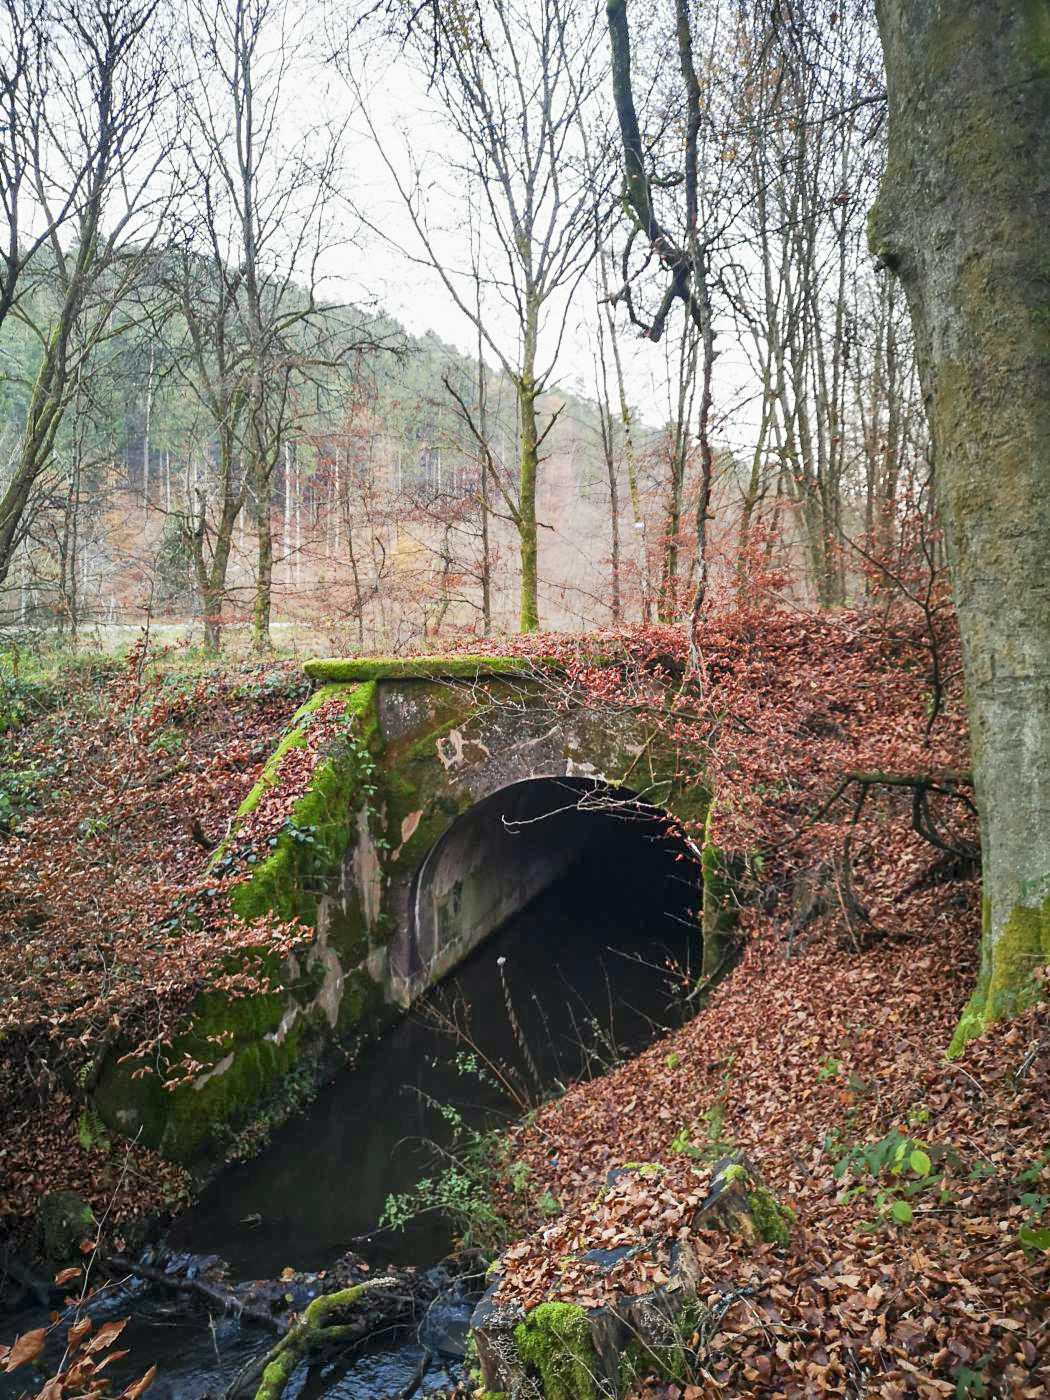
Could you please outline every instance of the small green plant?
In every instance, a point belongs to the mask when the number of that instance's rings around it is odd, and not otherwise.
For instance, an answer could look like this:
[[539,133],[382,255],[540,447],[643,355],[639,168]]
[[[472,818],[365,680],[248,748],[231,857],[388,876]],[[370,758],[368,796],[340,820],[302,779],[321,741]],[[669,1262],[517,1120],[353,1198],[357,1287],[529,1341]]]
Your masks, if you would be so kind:
[[429,1106],[437,1110],[452,1129],[451,1141],[447,1146],[430,1141],[426,1144],[440,1168],[434,1174],[420,1179],[411,1191],[388,1195],[379,1222],[381,1228],[401,1230],[418,1217],[435,1213],[445,1217],[463,1246],[479,1248],[486,1254],[496,1254],[506,1246],[509,1237],[506,1223],[493,1207],[494,1189],[499,1169],[501,1138],[497,1131],[472,1128],[466,1124],[458,1109],[426,1099]]
[[734,1057],[730,1055],[723,1070],[719,1094],[702,1113],[696,1121],[694,1133],[686,1124],[680,1128],[669,1146],[670,1151],[683,1154],[695,1160],[714,1162],[732,1152],[736,1145],[723,1132],[732,1066]]
[[302,846],[317,846],[318,829],[316,825],[309,824],[299,825],[292,818],[288,818],[285,823],[283,829],[292,840]]
[[[1030,1213],[1022,1222],[1018,1230],[1018,1239],[1025,1251],[1031,1254],[1050,1253],[1050,1229],[1041,1222],[1050,1204],[1050,1195],[1040,1190],[1026,1190],[1019,1195],[1018,1200]],[[1013,1178],[1017,1186],[1041,1186],[1050,1158],[1050,1152],[1046,1152],[1039,1160],[1023,1170]]]
[[175,729],[166,729],[157,734],[153,739],[150,746],[154,750],[173,756],[182,752],[186,746],[186,736]]
[[32,766],[21,769],[14,769],[5,753],[0,749],[0,832],[10,832],[15,830],[21,818],[37,806],[39,798],[38,786],[43,774],[39,768]]
[[877,1213],[861,1227],[873,1232],[891,1224],[909,1225],[914,1217],[913,1199],[922,1194],[934,1194],[940,1204],[948,1204],[953,1198],[943,1185],[942,1174],[945,1166],[959,1167],[962,1161],[952,1148],[933,1146],[894,1129],[878,1142],[852,1147],[834,1163],[833,1174],[837,1180],[849,1174],[853,1183],[844,1189],[840,1199],[846,1201],[870,1194]]
[[982,1373],[965,1365],[961,1365],[956,1375],[956,1400],[980,1400],[988,1394]]
[[730,1153],[736,1145],[723,1135],[725,1104],[720,1100],[709,1106],[700,1117],[696,1125],[698,1131],[694,1134],[685,1124],[680,1128],[669,1146],[669,1150],[699,1161],[714,1162]]
[[457,1071],[461,1076],[472,1079],[490,1088],[498,1090],[501,1088],[499,1082],[489,1069],[480,1059],[476,1051],[472,1050],[461,1049],[456,1052],[454,1061]]
[[1041,1181],[1046,1167],[1050,1162],[1050,1150],[1037,1161],[1016,1175],[1014,1179],[1018,1185],[1036,1185]]
[[507,1171],[507,1178],[514,1194],[520,1195],[526,1192],[529,1178],[531,1174],[531,1168],[525,1163],[519,1160],[511,1163]]
[[839,1075],[842,1067],[842,1062],[837,1058],[829,1055],[819,1069],[817,1073],[817,1077],[818,1081],[824,1082]]

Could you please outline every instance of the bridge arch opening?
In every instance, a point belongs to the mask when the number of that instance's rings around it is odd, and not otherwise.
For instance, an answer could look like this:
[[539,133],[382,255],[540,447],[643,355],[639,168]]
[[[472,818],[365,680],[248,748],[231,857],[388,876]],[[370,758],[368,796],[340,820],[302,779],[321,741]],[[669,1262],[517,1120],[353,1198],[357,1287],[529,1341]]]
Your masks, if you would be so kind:
[[662,968],[669,960],[695,975],[700,963],[699,910],[702,880],[696,850],[671,828],[669,815],[630,792],[584,776],[547,776],[518,781],[497,790],[461,814],[430,849],[417,870],[411,894],[408,934],[397,971],[407,989],[433,986],[498,931],[517,921],[526,910],[542,899],[547,920],[560,926],[559,951],[569,963],[618,952]]
[[[370,1237],[370,1249],[403,1262],[436,1262],[452,1247],[447,1222],[430,1213],[396,1234],[373,1234],[388,1195],[411,1191],[435,1166],[423,1143],[451,1144],[450,1107],[471,1127],[490,1126],[582,1078],[601,1072],[679,1022],[686,1012],[665,967],[669,957],[698,971],[700,872],[694,852],[667,832],[667,813],[590,778],[551,776],[512,782],[483,797],[453,821],[416,868],[405,929],[414,950],[415,1007],[321,1092],[303,1118],[281,1128],[266,1156],[239,1167],[234,1192],[225,1177],[211,1188],[191,1234],[180,1237],[189,1248],[218,1249],[244,1274],[267,1272],[273,1230],[279,1230],[283,1255],[297,1267],[316,1267],[335,1238]],[[242,1219],[257,1212],[266,1218],[271,1232],[246,1230]],[[477,1047],[475,1065],[497,1067],[499,1075],[471,1068],[467,1047]]]

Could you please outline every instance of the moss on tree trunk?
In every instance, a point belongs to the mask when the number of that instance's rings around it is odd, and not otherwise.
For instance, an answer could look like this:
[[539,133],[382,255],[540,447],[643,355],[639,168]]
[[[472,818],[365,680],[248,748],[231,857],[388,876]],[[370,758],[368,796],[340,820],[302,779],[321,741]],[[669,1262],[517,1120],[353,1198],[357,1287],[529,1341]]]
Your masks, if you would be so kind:
[[536,394],[531,378],[523,378],[519,386],[520,444],[518,519],[521,567],[520,630],[524,634],[539,630],[538,593],[538,553],[536,499],[539,454],[536,415]]
[[877,11],[886,60],[889,107],[889,156],[880,196],[870,222],[872,250],[902,278],[915,330],[921,379],[935,450],[938,501],[946,533],[962,636],[982,845],[985,908],[980,979],[952,1046],[955,1050],[990,1023],[1015,1011],[1030,993],[1032,969],[1050,958],[1050,413],[1050,50],[1050,0],[917,3],[912,0],[879,0]]

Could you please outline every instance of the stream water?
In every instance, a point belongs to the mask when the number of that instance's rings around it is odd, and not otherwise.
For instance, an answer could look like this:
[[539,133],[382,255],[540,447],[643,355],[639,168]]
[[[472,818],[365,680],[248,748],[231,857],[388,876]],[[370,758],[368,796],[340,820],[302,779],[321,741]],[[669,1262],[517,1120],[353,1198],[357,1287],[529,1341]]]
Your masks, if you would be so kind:
[[[318,1269],[349,1248],[367,1256],[375,1265],[411,1263],[424,1270],[446,1255],[452,1242],[448,1223],[431,1214],[396,1232],[376,1229],[389,1193],[406,1191],[435,1168],[433,1143],[448,1144],[453,1129],[440,1107],[453,1108],[470,1127],[509,1121],[521,1111],[488,1077],[464,1069],[464,1043],[449,1037],[426,1008],[412,1013],[330,1083],[304,1113],[281,1129],[258,1159],[225,1171],[169,1232],[171,1249],[224,1258],[235,1278],[278,1277],[283,1268]],[[433,1008],[456,1015],[480,1053],[495,1064],[532,1103],[636,1050],[679,1021],[669,964],[687,968],[696,951],[696,867],[680,858],[681,848],[629,825],[584,857],[462,964],[431,997]],[[196,1305],[144,1293],[132,1304],[133,1322],[121,1344],[160,1367],[150,1399],[195,1400],[220,1393],[249,1357],[273,1341],[226,1318],[208,1319]],[[310,1386],[310,1392],[352,1400],[394,1397],[410,1382],[422,1352],[417,1344],[372,1352]],[[437,1362],[417,1394],[450,1384]],[[512,1028],[508,997],[520,1030]]]

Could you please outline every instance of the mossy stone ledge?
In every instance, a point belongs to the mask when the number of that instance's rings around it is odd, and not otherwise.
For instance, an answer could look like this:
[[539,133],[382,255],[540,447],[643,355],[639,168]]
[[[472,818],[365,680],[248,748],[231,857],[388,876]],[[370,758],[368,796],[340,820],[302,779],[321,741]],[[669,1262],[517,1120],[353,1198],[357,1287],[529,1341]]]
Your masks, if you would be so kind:
[[314,681],[320,683],[356,683],[370,681],[430,680],[461,681],[476,680],[484,676],[509,676],[550,669],[557,664],[552,658],[528,658],[492,656],[422,656],[407,657],[335,658],[312,658],[304,663],[304,671]]

